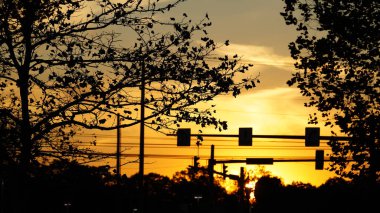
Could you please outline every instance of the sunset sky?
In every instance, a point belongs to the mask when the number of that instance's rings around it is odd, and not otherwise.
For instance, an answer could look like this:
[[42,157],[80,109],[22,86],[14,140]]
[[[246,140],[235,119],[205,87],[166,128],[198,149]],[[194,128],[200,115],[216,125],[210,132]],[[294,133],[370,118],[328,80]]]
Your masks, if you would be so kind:
[[[255,89],[245,92],[236,98],[229,96],[222,96],[215,99],[217,114],[220,119],[228,121],[228,130],[220,133],[227,134],[238,134],[239,127],[253,127],[253,134],[288,135],[303,135],[308,124],[308,114],[314,110],[304,107],[305,98],[301,96],[297,88],[291,88],[286,85],[286,81],[290,78],[294,63],[289,53],[287,45],[296,38],[297,34],[292,26],[286,26],[280,14],[283,4],[281,0],[189,0],[175,8],[173,12],[178,14],[187,13],[194,21],[202,19],[207,13],[213,24],[208,30],[210,37],[220,44],[229,39],[231,45],[218,50],[217,54],[238,54],[243,57],[243,62],[254,64],[253,74],[258,75],[261,82]],[[239,159],[258,156],[291,158],[304,157],[314,158],[315,148],[304,148],[304,141],[298,140],[272,140],[254,139],[252,147],[246,148],[238,147],[238,138],[206,138],[199,150],[201,165],[206,165],[210,154],[210,145],[215,144],[215,157],[220,160]],[[191,157],[198,154],[198,150],[193,140],[191,147],[180,148],[176,146],[176,138],[152,132],[146,129],[146,146],[145,173],[154,172],[171,177],[176,172],[184,169],[193,162]],[[330,171],[314,170],[314,163],[298,162],[300,163],[276,163],[270,166],[265,166],[266,170],[271,171],[273,175],[281,177],[286,184],[297,181],[319,185],[334,175]],[[129,176],[138,172],[138,163],[132,163],[138,159],[139,147],[139,126],[122,130],[122,141],[123,147],[122,172]],[[96,137],[98,145],[97,149],[104,152],[115,152],[116,131],[99,132]],[[240,167],[244,164],[228,164],[228,170],[230,174],[238,174]],[[330,135],[330,130],[321,125],[321,135]],[[211,129],[202,129],[203,133],[219,133],[218,130]],[[318,149],[324,149],[327,154],[329,149],[323,141]],[[107,163],[111,166],[115,165],[115,159],[107,159]],[[221,172],[221,165],[216,165],[215,169]],[[198,127],[192,127],[193,133],[197,133]],[[91,134],[81,136],[90,139]],[[247,166],[247,170],[256,168],[253,166]],[[329,162],[325,163],[326,168]],[[151,155],[159,155],[155,157]]]

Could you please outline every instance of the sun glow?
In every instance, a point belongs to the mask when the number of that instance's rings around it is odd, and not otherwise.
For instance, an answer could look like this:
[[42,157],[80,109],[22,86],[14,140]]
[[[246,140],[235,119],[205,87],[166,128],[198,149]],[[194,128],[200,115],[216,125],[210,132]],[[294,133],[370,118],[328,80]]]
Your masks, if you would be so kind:
[[254,192],[256,181],[251,181],[245,185],[245,188],[250,190],[249,196],[249,200],[251,204],[252,203],[255,201],[255,197]]
[[229,194],[233,193],[237,191],[237,184],[235,180],[232,180],[228,178],[224,179],[226,180],[220,182],[222,186],[223,187],[225,188],[228,194]]

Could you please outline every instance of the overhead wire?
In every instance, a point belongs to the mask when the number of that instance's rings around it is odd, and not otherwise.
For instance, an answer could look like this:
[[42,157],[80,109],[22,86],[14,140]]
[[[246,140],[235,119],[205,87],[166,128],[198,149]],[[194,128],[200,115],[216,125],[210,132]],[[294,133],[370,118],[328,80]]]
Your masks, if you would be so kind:
[[[241,147],[227,143],[238,143],[238,139],[207,138],[201,143],[206,143],[210,142],[214,144],[217,143],[216,148],[214,149],[221,150],[282,150],[288,151],[301,150],[312,150],[316,147],[305,147],[303,140],[285,139],[257,139],[253,138],[254,145],[249,147]],[[178,147],[174,141],[176,141],[176,137],[166,136],[146,136],[146,140],[159,140],[156,142],[145,143],[145,147],[150,150],[159,149],[192,149],[196,148],[204,150],[210,149],[210,146],[206,145],[202,145],[198,147],[193,146],[185,147]],[[110,137],[115,138],[115,141],[106,141],[96,142],[92,141],[84,142],[79,141],[71,143],[78,147],[107,148],[116,148],[116,135],[110,134],[81,134],[80,137],[91,137],[99,139]],[[151,158],[180,159],[191,159],[195,155],[187,154],[147,154],[143,157]],[[139,148],[139,142],[122,142],[122,146],[124,150],[121,156],[124,159],[128,157],[134,157],[136,158],[140,155],[136,153],[126,153],[124,152],[135,148]],[[105,153],[97,151],[92,154],[112,157],[116,157],[116,153]],[[318,149],[327,150],[331,150],[330,146],[328,146],[326,142],[322,142]],[[238,156],[231,156],[228,155],[224,156],[219,156],[215,159],[227,158],[231,159],[232,158],[247,157],[246,155]],[[137,139],[141,136],[135,135],[130,135],[122,137],[123,140]],[[288,156],[288,158],[299,158],[296,156]],[[192,142],[195,142],[195,137],[192,137]],[[310,156],[307,158],[313,158],[316,156]],[[129,163],[127,161],[124,165]],[[169,141],[167,142],[161,142],[163,141]]]
[[[148,153],[144,155],[144,157],[149,158],[155,158],[176,159],[189,159],[194,157],[194,155],[186,154],[150,154]],[[290,159],[288,160],[297,159],[309,159],[313,157],[314,156],[274,156],[276,157],[271,156],[267,156],[261,155],[263,156],[249,156],[252,157],[266,158],[283,159]],[[238,159],[247,158],[247,156],[245,155],[237,155],[233,156],[227,155],[219,155],[214,157],[216,160],[221,159],[225,160],[226,159]],[[94,152],[88,155],[101,156],[109,156],[111,157],[116,156],[116,153]],[[125,158],[130,157],[137,157],[140,155],[137,153],[122,153],[121,156]],[[199,155],[200,159],[204,160],[209,159],[209,155]],[[57,151],[42,151],[42,153],[60,153]]]
[[[290,145],[293,144],[301,144],[298,142],[288,142],[286,143],[281,143],[281,145],[267,145],[263,144],[250,146],[246,147],[238,146],[234,145],[220,144],[217,145],[217,149],[273,149],[306,149],[304,150],[310,149],[315,147],[306,147],[303,145]],[[179,147],[175,144],[165,143],[147,143],[146,142],[145,147],[150,148],[168,148],[173,149],[171,148],[180,149],[186,149],[195,148],[195,146],[183,147]],[[89,143],[82,142],[80,143],[72,143],[77,146],[88,147],[116,147],[116,142],[103,142],[95,144],[89,142]],[[121,147],[139,147],[139,143],[135,143],[129,142],[131,143],[123,143],[122,142]],[[331,147],[325,143],[317,147],[327,149]],[[207,145],[202,145],[198,147],[201,149],[207,149],[211,148]],[[260,143],[266,143],[266,141],[264,141]],[[43,146],[47,146],[47,144],[43,144]]]

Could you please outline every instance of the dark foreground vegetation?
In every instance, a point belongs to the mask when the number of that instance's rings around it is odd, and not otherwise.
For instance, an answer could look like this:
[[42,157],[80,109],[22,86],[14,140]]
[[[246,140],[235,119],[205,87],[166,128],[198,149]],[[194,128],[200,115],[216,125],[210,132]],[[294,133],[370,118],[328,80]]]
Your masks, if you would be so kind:
[[256,189],[255,193],[256,197],[256,202],[254,206],[254,212],[320,212],[324,213],[329,212],[333,213],[344,212],[376,212],[379,208],[378,197],[379,199],[380,191],[379,184],[370,187],[365,183],[354,183],[346,181],[340,178],[335,178],[327,180],[325,183],[318,187],[313,186],[309,184],[299,183],[292,183],[294,184],[283,186],[278,178],[262,177],[256,185]]
[[[379,209],[377,201],[380,196],[380,184],[368,186],[364,183],[352,183],[339,178],[330,179],[324,184],[318,187],[303,183],[294,183],[290,185],[284,185],[279,177],[265,176],[259,178],[254,191],[256,201],[249,203],[249,189],[244,189],[245,193],[238,189],[232,193],[228,193],[220,184],[222,180],[216,179],[213,185],[209,185],[209,178],[206,170],[201,169],[196,172],[190,168],[176,173],[172,178],[152,173],[145,175],[144,184],[144,212],[174,212],[179,213],[184,212],[231,212],[235,213],[246,212],[373,212],[369,210]],[[138,212],[139,196],[137,175],[129,177],[125,176],[118,177],[111,172],[109,167],[94,167],[81,165],[75,162],[57,161],[48,166],[39,166],[29,178],[21,178],[17,173],[17,169],[3,166],[1,173],[1,213],[37,212],[42,213],[58,213],[62,212],[79,213],[89,212],[93,213]],[[21,184],[28,187],[21,189]],[[21,205],[21,199],[25,201]]]

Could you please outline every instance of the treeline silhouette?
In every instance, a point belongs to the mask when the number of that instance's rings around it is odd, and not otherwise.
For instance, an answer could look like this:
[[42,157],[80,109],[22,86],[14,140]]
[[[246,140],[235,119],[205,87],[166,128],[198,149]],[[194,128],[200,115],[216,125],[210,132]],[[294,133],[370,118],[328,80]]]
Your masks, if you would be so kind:
[[[83,165],[73,162],[63,160],[54,162],[47,166],[37,166],[27,179],[19,172],[19,168],[2,165],[1,178],[3,182],[1,190],[1,203],[2,213],[36,212],[41,213],[87,213],[138,212],[139,199],[138,178],[137,174],[130,177],[124,175],[119,177],[112,172],[108,166],[102,166],[98,167]],[[224,188],[217,184],[210,186],[207,174],[201,170],[196,173],[188,169],[175,174],[172,178],[153,173],[144,175],[144,212],[210,212],[214,205],[220,209],[234,209],[239,208],[236,195],[228,195]],[[211,202],[211,193],[216,197],[217,203]],[[198,200],[193,196],[202,196]],[[26,188],[19,188],[26,185]]]
[[367,183],[355,183],[339,178],[332,178],[328,180],[320,186],[316,187],[310,184],[300,183],[293,183],[289,185],[283,185],[278,177],[270,177],[266,176],[260,178],[256,184],[255,191],[255,196],[256,202],[253,206],[253,212],[261,213],[264,212],[304,212],[313,213],[320,212],[324,213],[329,212],[334,213],[343,212],[347,213],[360,212],[377,212],[379,209],[379,203],[378,201],[380,193],[379,184],[369,186]]
[[[203,212],[237,213],[245,212],[368,212],[379,209],[378,200],[380,193],[379,184],[369,186],[364,183],[354,183],[338,178],[330,179],[325,183],[318,187],[305,183],[298,182],[288,185],[284,185],[279,177],[269,176],[264,176],[258,179],[254,190],[255,200],[252,204],[248,202],[249,193],[241,194],[239,190],[230,194],[223,188],[217,178],[214,184],[210,184],[207,169],[201,169],[195,170],[191,167],[174,174],[172,178],[153,173],[148,174],[144,176],[144,212],[174,212],[178,213]],[[116,176],[108,166],[95,167],[83,165],[73,162],[63,160],[54,162],[47,166],[38,166],[28,178],[19,175],[17,168],[3,165],[1,175],[1,213],[35,212],[44,213],[80,213],[89,212],[93,213],[138,212],[139,199],[138,176]],[[21,190],[20,186],[28,186]],[[22,205],[19,200],[24,200]],[[24,180],[24,184],[19,183]]]

